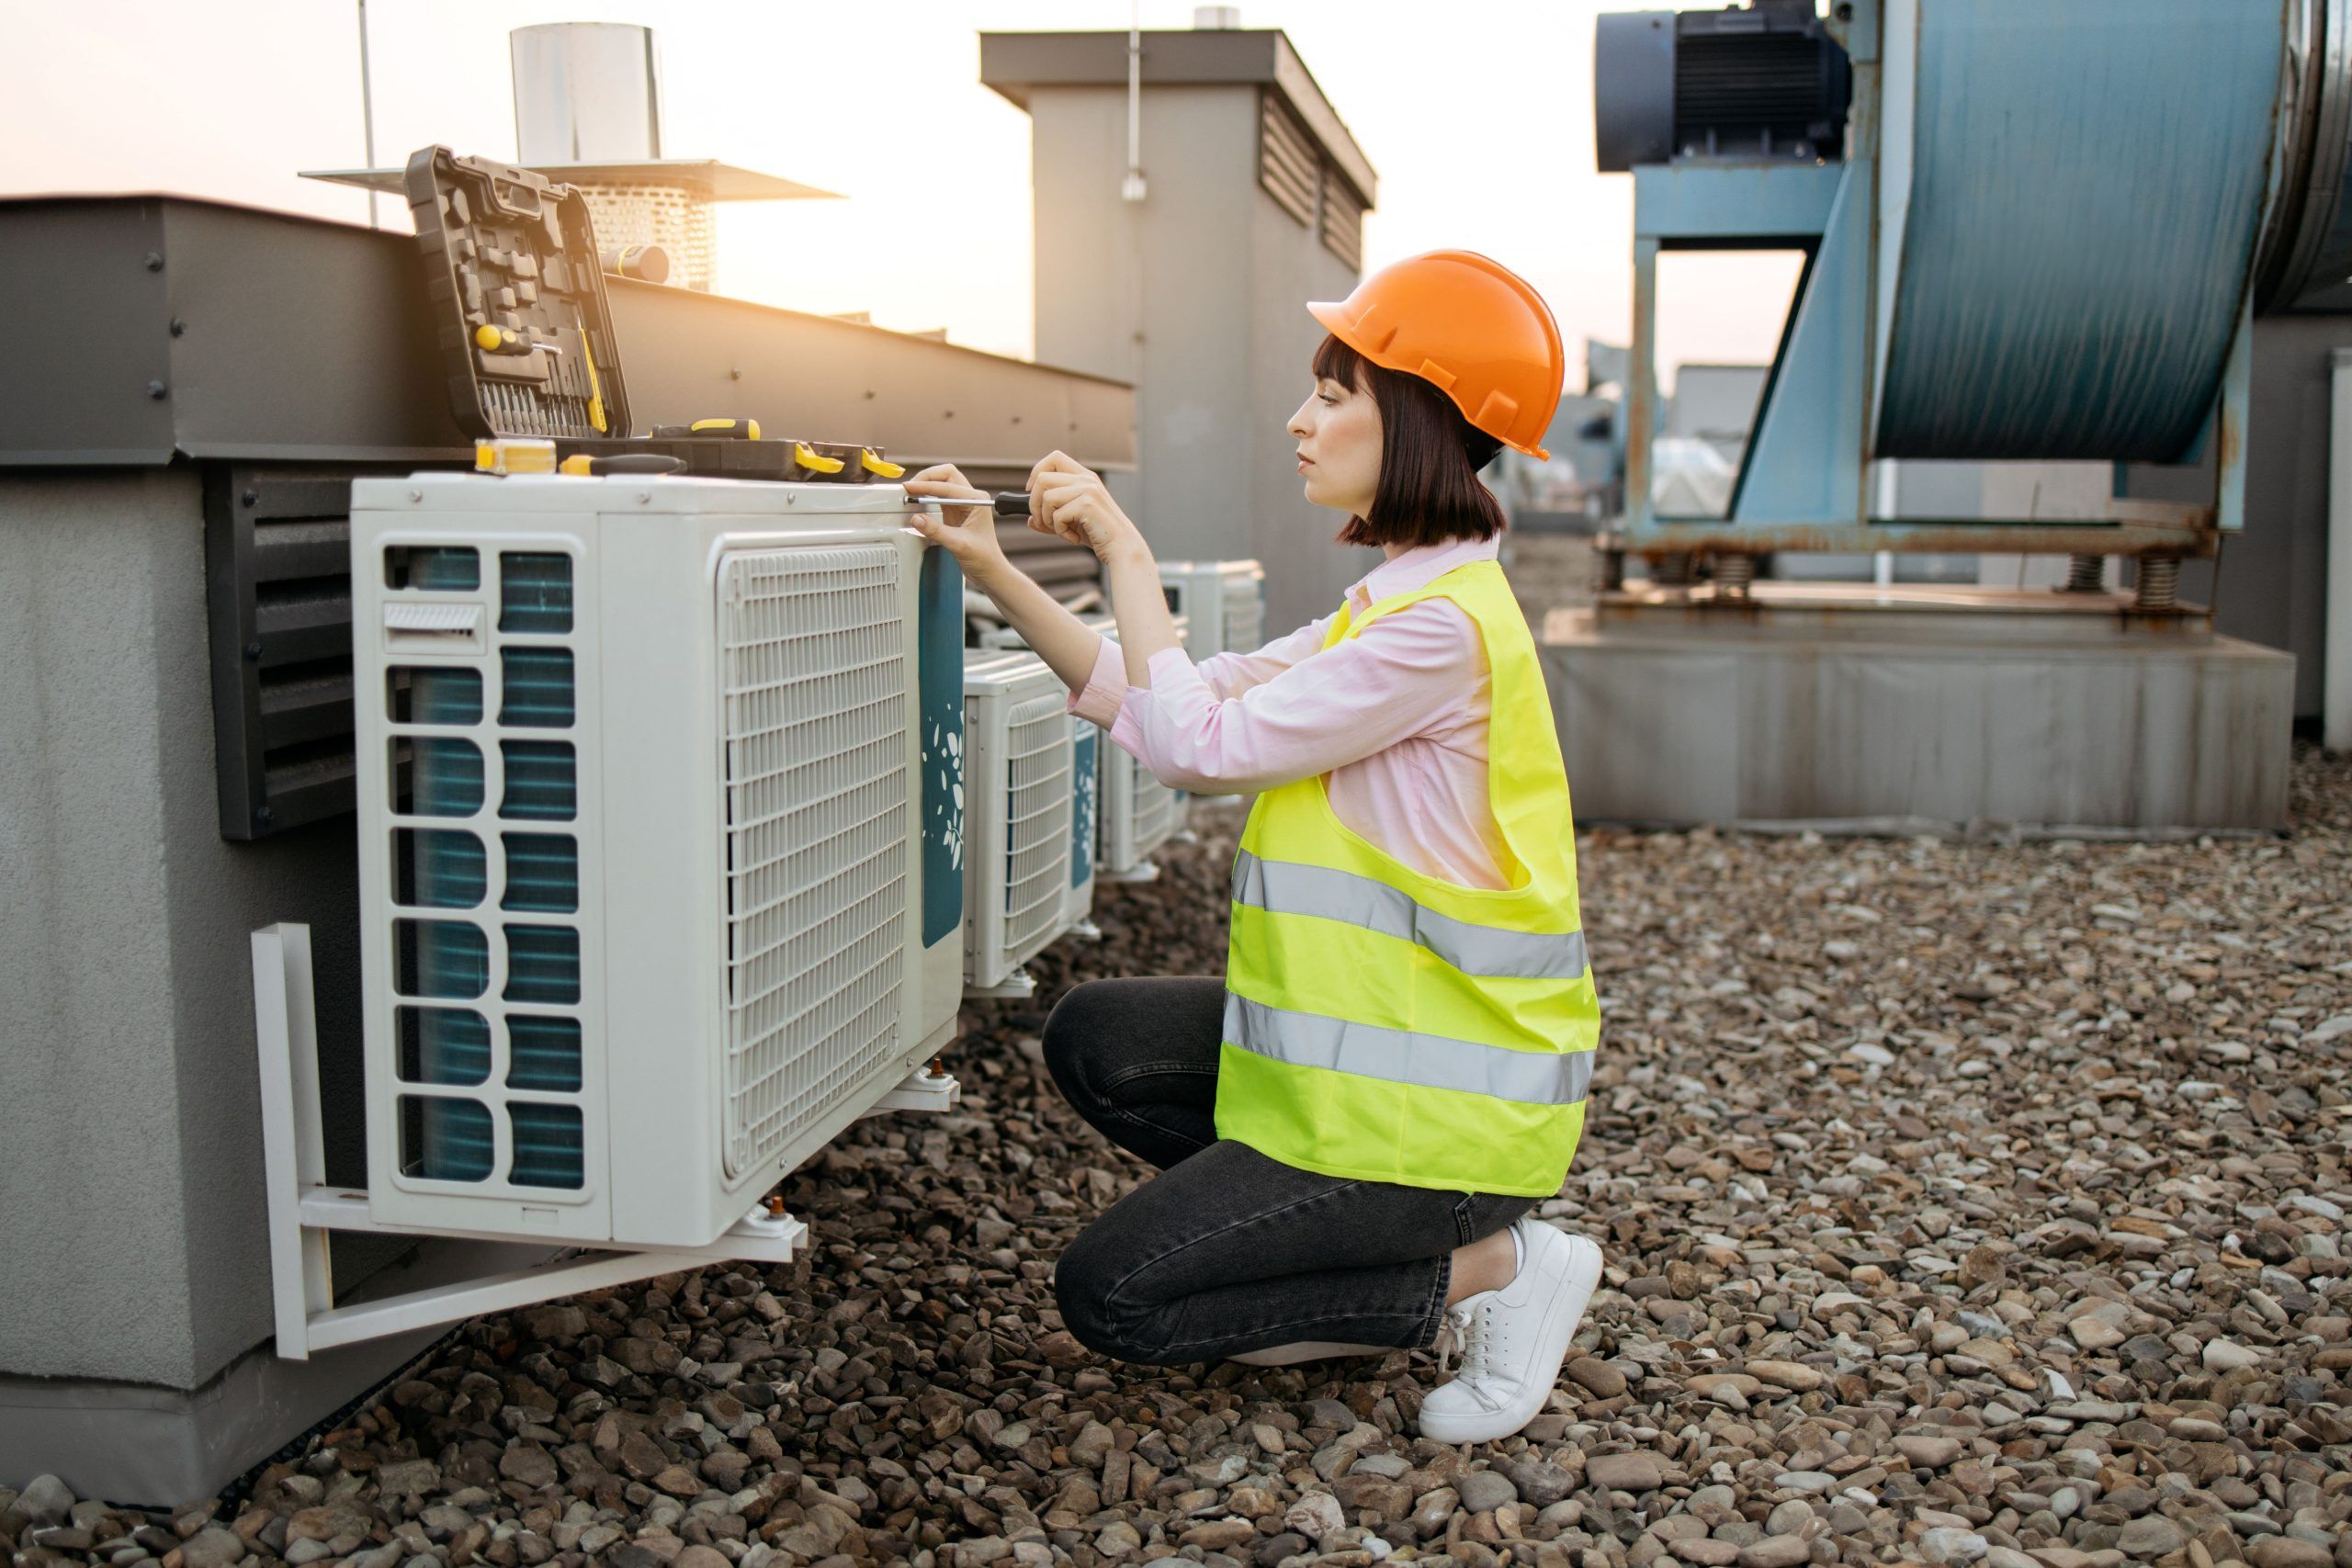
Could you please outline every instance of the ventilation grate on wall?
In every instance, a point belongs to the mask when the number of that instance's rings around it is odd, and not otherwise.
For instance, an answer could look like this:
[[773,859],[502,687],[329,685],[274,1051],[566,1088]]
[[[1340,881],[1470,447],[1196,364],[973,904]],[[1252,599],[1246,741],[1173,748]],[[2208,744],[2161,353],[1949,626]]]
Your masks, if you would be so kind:
[[1366,205],[1347,182],[1328,171],[1322,184],[1319,236],[1322,245],[1351,269],[1361,269],[1362,229]]
[[1312,136],[1276,92],[1261,93],[1260,159],[1260,182],[1275,201],[1301,223],[1313,226],[1317,217],[1321,161]]
[[724,916],[728,943],[724,1163],[729,1178],[752,1169],[788,1143],[851,1082],[898,1049],[908,886],[905,847],[913,832],[903,626],[896,553],[887,544],[739,552],[722,563],[718,624],[724,758]]
[[413,471],[416,463],[391,468],[354,465],[266,465],[210,461],[203,466],[208,615],[220,832],[227,840],[254,840],[356,809],[348,545],[349,494],[353,479],[374,473]]

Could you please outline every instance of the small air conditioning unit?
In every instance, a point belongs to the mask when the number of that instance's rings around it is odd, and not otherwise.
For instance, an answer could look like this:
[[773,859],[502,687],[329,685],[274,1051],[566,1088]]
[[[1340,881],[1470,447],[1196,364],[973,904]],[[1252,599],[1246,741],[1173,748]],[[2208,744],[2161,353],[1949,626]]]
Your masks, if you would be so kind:
[[910,529],[898,486],[423,473],[356,484],[350,528],[370,1213],[375,1225],[651,1247],[705,1247],[737,1224],[780,1177],[891,1093],[954,1033],[962,987],[959,785],[964,683],[960,573]]
[[964,829],[966,837],[964,982],[968,996],[1028,996],[1035,986],[1022,965],[1070,928],[1074,895],[1082,882],[1090,910],[1092,876],[1076,871],[1072,840],[1079,815],[1074,729],[1082,726],[1067,712],[1067,689],[1047,665],[1032,652],[969,649],[964,653]]
[[1101,789],[1102,793],[1099,879],[1113,882],[1149,882],[1160,874],[1152,855],[1185,829],[1186,795],[1160,783],[1147,767],[1122,748],[1105,739],[1102,745]]
[[[1186,795],[1161,783],[1128,751],[1106,739],[1091,722],[1075,722],[1080,750],[1092,742],[1097,761],[1095,818],[1099,827],[1094,848],[1093,876],[1099,882],[1138,883],[1155,880],[1160,873],[1151,855],[1185,830]],[[1007,626],[989,633],[983,640],[988,647],[1018,649],[1028,646],[1016,631]],[[1085,625],[1105,636],[1116,636],[1115,620],[1108,615],[1080,616]],[[1180,615],[1173,617],[1180,642],[1189,636],[1188,618]]]
[[1225,652],[1251,652],[1264,645],[1264,574],[1259,561],[1250,559],[1218,561],[1162,561],[1159,563],[1163,589],[1170,612],[1189,619],[1190,635],[1184,646],[1196,661]]

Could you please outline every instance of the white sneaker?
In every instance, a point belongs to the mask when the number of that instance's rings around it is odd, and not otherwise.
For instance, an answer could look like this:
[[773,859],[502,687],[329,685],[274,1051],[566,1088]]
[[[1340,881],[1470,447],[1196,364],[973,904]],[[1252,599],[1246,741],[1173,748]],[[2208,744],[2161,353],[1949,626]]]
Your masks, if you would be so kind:
[[1530,1215],[1514,1223],[1523,1252],[1520,1270],[1507,1286],[1469,1296],[1448,1309],[1446,1329],[1460,1350],[1460,1365],[1452,1380],[1430,1393],[1419,1409],[1420,1435],[1445,1444],[1492,1441],[1516,1433],[1543,1410],[1600,1275],[1603,1257],[1597,1244],[1586,1237],[1572,1236]]
[[1308,1340],[1285,1343],[1250,1352],[1237,1353],[1225,1359],[1255,1366],[1280,1367],[1329,1359],[1358,1357],[1385,1356],[1398,1347]]

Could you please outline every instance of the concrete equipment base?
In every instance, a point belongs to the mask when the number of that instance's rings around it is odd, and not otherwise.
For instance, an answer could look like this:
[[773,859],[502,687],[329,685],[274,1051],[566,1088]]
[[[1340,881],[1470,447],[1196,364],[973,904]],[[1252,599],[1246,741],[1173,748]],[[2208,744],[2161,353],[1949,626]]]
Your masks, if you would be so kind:
[[2138,615],[2120,596],[1760,583],[1746,604],[1711,602],[1706,590],[1609,594],[1596,608],[1551,612],[1541,640],[1578,820],[1664,824],[1877,819],[2116,829],[2282,829],[2286,827],[2294,669],[2292,656],[2211,634],[2201,614]]

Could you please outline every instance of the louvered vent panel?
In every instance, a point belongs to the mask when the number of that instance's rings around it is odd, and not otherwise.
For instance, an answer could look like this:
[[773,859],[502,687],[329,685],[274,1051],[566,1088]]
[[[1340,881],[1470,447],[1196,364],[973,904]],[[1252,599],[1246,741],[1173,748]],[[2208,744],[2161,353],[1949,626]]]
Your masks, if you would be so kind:
[[1059,917],[1069,869],[1072,750],[1065,697],[1050,693],[1018,702],[1008,721],[1008,784],[1005,953],[1016,964],[1031,953]]
[[1139,859],[1153,852],[1167,842],[1175,830],[1178,809],[1178,793],[1157,779],[1148,768],[1131,759],[1128,774],[1131,852]]
[[752,552],[729,557],[721,570],[719,617],[725,774],[725,917],[728,941],[725,1169],[733,1178],[771,1156],[837,1099],[836,1090],[898,1049],[908,887],[904,847],[916,828],[910,807],[904,644],[893,550],[876,545]]
[[1178,825],[1179,796],[1125,750],[1104,743],[1104,859],[1115,874],[1135,874],[1150,855],[1171,838]]
[[1303,224],[1313,226],[1317,216],[1319,157],[1308,133],[1277,95],[1261,94],[1261,183],[1278,203]]
[[[395,904],[449,915],[397,919],[394,991],[405,1000],[395,1008],[398,1165],[407,1178],[480,1186],[484,1194],[583,1190],[587,1180],[584,1138],[581,843],[565,827],[577,814],[575,745],[582,702],[571,635],[575,562],[563,551],[514,552],[448,544],[390,547],[381,557],[387,584],[397,592],[468,593],[487,587],[498,596],[498,630],[484,665],[392,664],[385,672],[393,752],[405,760],[390,779],[396,818],[390,865]],[[484,746],[494,742],[506,767],[506,788],[492,810]]]
[[1366,207],[1347,184],[1335,176],[1324,179],[1321,210],[1320,239],[1324,246],[1351,268],[1361,268],[1362,225]]

